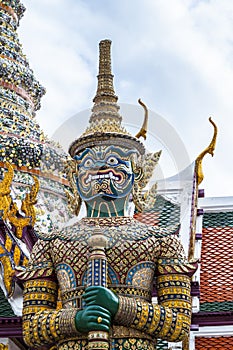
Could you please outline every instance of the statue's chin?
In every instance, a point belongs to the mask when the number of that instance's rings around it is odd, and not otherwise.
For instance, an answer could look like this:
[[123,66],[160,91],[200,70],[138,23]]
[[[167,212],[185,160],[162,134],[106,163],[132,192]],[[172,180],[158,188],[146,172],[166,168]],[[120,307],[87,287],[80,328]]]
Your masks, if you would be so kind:
[[101,200],[108,201],[125,198],[128,196],[132,189],[132,185],[131,183],[126,185],[123,191],[122,190],[118,192],[116,188],[112,189],[110,186],[106,188],[102,188],[97,191],[91,189],[88,191],[82,191],[80,187],[78,187],[78,191],[80,196],[83,201],[88,202],[95,200]]
[[124,193],[111,194],[103,192],[102,191],[98,193],[91,196],[80,195],[80,196],[84,202],[89,202],[95,200],[109,201],[119,199],[126,198],[129,194],[131,189],[128,189],[130,190]]
[[113,200],[119,198],[120,198],[120,196],[112,194],[112,195],[107,194],[107,193],[102,192],[97,194],[96,194],[92,196],[81,196],[82,200],[86,202],[88,202],[92,201],[96,199],[101,199],[105,201],[108,201]]

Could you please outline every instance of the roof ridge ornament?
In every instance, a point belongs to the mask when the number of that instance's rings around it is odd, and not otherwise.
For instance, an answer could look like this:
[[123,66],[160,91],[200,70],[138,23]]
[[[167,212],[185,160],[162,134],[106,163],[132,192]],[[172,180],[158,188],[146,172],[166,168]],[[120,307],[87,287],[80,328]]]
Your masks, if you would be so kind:
[[210,116],[209,120],[212,125],[213,125],[214,129],[214,133],[211,141],[207,148],[204,149],[195,160],[195,170],[197,181],[197,185],[199,186],[203,180],[204,179],[204,175],[202,167],[202,163],[203,159],[207,153],[211,154],[212,158],[214,156],[214,152],[216,144],[218,129],[216,125],[213,121],[211,117]]
[[138,99],[138,103],[144,108],[145,114],[143,124],[140,130],[140,131],[134,136],[139,139],[141,137],[143,137],[145,141],[146,139],[146,138],[148,127],[148,111],[147,106],[140,100],[142,99]]

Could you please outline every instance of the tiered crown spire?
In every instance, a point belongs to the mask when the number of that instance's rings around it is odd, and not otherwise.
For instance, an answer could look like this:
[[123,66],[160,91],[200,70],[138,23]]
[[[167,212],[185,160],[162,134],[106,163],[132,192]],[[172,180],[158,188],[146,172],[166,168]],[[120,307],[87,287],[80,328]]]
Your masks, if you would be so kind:
[[106,39],[107,40],[102,40],[99,44],[99,73],[97,77],[98,78],[98,82],[96,95],[93,100],[93,102],[98,103],[98,101],[102,101],[103,99],[107,102],[117,102],[118,98],[115,94],[113,83],[113,77],[114,77],[111,71],[111,41]]
[[99,69],[97,90],[96,95],[93,100],[94,104],[92,111],[92,116],[91,114],[90,122],[94,122],[96,120],[103,118],[112,119],[121,122],[122,118],[118,113],[119,107],[117,104],[118,97],[115,94],[113,83],[113,77],[111,70],[111,40],[102,40],[99,44]]
[[128,148],[137,150],[140,154],[144,154],[145,150],[143,144],[136,138],[131,135],[121,124],[122,118],[119,113],[119,107],[117,103],[118,98],[115,94],[113,83],[113,76],[111,70],[111,41],[106,39],[101,41],[99,45],[99,69],[97,91],[93,100],[94,104],[89,122],[89,126],[79,139],[75,140],[71,145],[69,151],[72,157],[87,147],[91,147],[95,145],[102,144],[118,145],[120,144]]

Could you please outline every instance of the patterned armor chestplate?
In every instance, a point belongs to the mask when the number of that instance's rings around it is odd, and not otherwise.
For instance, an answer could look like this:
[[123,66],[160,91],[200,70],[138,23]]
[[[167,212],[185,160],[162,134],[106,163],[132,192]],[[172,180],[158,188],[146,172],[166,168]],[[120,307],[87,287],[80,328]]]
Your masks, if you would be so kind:
[[[106,226],[102,227],[109,242],[106,250],[106,254],[108,265],[108,287],[119,295],[134,297],[150,301],[157,258],[159,251],[159,240],[150,234],[144,225],[141,225],[137,222],[131,220],[131,228],[128,226]],[[81,297],[87,284],[87,270],[89,254],[90,254],[87,242],[88,237],[93,227],[92,225],[85,225],[85,227],[77,226],[72,226],[73,230],[66,235],[68,228],[63,233],[62,237],[57,238],[51,242],[51,248],[50,250],[60,288],[63,307],[67,308],[74,307],[81,308],[82,304]]]

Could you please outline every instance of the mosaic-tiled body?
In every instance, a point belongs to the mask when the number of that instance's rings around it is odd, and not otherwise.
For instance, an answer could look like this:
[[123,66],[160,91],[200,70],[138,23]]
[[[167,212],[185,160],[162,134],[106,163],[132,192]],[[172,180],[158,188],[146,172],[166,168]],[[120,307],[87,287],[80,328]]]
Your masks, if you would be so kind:
[[[112,218],[92,219],[82,219],[76,226],[67,227],[59,234],[39,240],[34,247],[29,266],[24,276],[25,281],[24,314],[24,337],[28,344],[33,347],[56,342],[58,349],[87,349],[87,334],[82,334],[76,331],[74,320],[77,311],[85,306],[81,298],[87,282],[87,274],[88,258],[90,253],[87,241],[95,225],[99,224],[108,239],[108,245],[106,252],[108,267],[108,287],[120,297],[120,305],[110,332],[110,349],[155,349],[156,338],[163,338],[172,341],[178,341],[184,338],[189,330],[190,316],[190,277],[195,269],[195,264],[190,264],[185,261],[182,247],[177,237],[172,230],[146,226],[131,218]],[[158,292],[158,304],[151,304],[152,287],[155,281]],[[61,291],[62,309],[56,311],[57,293],[58,287]]]

